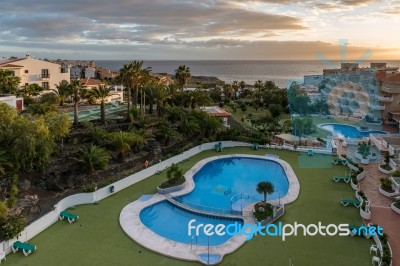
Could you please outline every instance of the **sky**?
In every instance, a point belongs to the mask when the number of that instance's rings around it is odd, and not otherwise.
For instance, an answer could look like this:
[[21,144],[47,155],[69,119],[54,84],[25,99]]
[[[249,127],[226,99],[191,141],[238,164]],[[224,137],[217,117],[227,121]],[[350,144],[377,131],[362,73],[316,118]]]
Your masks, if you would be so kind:
[[[71,0],[65,1],[43,0],[13,0],[0,2],[0,56],[22,56],[29,53],[39,58],[62,59],[130,60],[134,59],[153,60],[312,60],[325,58],[332,60],[356,60],[360,58],[374,60],[400,60],[400,0],[333,0],[329,1],[283,0],[172,0]],[[347,49],[341,53],[339,43]]]

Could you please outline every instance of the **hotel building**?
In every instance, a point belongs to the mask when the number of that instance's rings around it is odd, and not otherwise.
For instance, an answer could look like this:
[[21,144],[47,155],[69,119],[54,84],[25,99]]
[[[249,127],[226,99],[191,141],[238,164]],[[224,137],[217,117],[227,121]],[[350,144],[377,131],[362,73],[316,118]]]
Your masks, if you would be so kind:
[[13,71],[15,76],[20,77],[20,86],[26,86],[32,84],[37,84],[47,90],[56,88],[55,86],[59,84],[63,80],[70,82],[70,68],[66,65],[62,65],[43,60],[33,58],[29,55],[27,55],[26,58],[13,59],[2,59],[0,62],[0,69],[5,69]]

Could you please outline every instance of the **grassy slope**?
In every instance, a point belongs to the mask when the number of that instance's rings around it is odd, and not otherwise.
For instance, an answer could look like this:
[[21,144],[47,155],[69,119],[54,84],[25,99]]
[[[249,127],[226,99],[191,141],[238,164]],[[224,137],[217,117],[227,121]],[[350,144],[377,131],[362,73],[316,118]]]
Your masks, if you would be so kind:
[[[80,216],[80,221],[70,224],[64,220],[58,222],[34,238],[29,241],[38,246],[37,252],[26,257],[19,253],[7,256],[7,264],[14,265],[163,265],[200,265],[197,263],[187,262],[171,259],[146,250],[130,239],[120,228],[118,218],[121,210],[125,205],[139,197],[143,193],[154,193],[156,186],[166,179],[165,174],[153,176],[102,201],[97,205],[85,205],[79,206],[72,211]],[[284,242],[277,238],[267,237],[257,237],[247,243],[234,253],[225,257],[221,265],[288,265],[290,256],[295,266],[308,265],[369,265],[371,257],[368,252],[372,241],[361,238],[345,237],[305,237],[300,236],[289,238]],[[302,168],[298,166],[299,155],[293,152],[260,150],[256,151],[246,148],[224,149],[222,153],[254,153],[258,154],[277,153],[292,165],[301,183],[300,195],[297,201],[287,206],[286,213],[280,220],[284,223],[302,222],[306,224],[320,221],[324,223],[340,223],[361,224],[361,219],[357,208],[349,207],[344,207],[339,204],[339,199],[344,198],[352,199],[355,195],[348,184],[340,184],[332,182],[330,176],[342,174],[346,169],[341,166],[322,169]],[[197,161],[207,157],[217,155],[214,151],[208,151],[200,154],[181,164],[182,169],[186,171]],[[319,159],[326,162],[329,158],[319,158],[315,155],[314,159],[301,157],[301,161],[308,160],[315,161],[315,167],[319,166]],[[304,168],[311,165],[300,163]],[[166,218],[166,226],[174,226],[168,223]]]

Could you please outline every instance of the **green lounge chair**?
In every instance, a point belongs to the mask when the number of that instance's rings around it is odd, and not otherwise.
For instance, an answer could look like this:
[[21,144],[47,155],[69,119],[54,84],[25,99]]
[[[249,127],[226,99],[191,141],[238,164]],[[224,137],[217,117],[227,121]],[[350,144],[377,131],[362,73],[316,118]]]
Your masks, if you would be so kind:
[[361,203],[361,201],[357,200],[350,200],[342,199],[344,200],[340,200],[340,203],[344,206],[352,205],[358,208],[360,207]]
[[254,150],[258,150],[258,144],[257,143],[253,143],[252,148]]
[[351,179],[349,176],[333,176],[332,179],[333,181],[338,182],[343,181],[341,182],[349,183]]
[[221,152],[222,150],[222,143],[221,142],[217,144],[215,144],[215,148],[217,152]]
[[16,241],[12,246],[12,250],[14,253],[20,250],[22,251],[25,256],[27,256],[31,253],[36,250],[36,246],[33,245],[29,243],[23,243],[19,241]]
[[307,153],[308,156],[313,156],[314,154],[315,153],[311,150],[308,150]]
[[340,164],[345,165],[347,161],[345,160],[339,159],[335,159],[337,160],[333,160],[333,162],[335,165]]
[[62,211],[59,216],[59,219],[62,220],[65,218],[67,218],[69,223],[71,223],[79,219],[79,216],[71,213],[65,212],[67,211]]

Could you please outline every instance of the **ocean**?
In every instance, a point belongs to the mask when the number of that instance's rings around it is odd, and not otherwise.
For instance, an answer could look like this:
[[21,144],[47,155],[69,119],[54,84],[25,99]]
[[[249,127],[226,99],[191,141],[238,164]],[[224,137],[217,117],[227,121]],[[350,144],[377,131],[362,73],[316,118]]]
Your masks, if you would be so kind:
[[[332,61],[333,64],[329,65],[321,61],[254,61],[206,60],[202,61],[174,60],[175,61],[168,60],[158,61],[148,60],[144,60],[144,67],[151,67],[153,72],[158,73],[164,73],[173,74],[179,65],[185,65],[189,67],[193,76],[211,76],[216,77],[228,83],[232,83],[235,80],[244,81],[248,84],[254,84],[255,81],[260,80],[264,81],[268,80],[272,80],[280,87],[285,87],[293,81],[303,82],[303,75],[310,75],[321,74],[324,68],[340,67],[340,61]],[[115,60],[96,60],[96,66],[101,66],[117,72],[127,61]],[[400,61],[384,61],[372,61],[373,62],[387,62],[389,66],[395,66],[400,67]],[[360,67],[368,67],[371,61],[366,61],[360,63]]]

